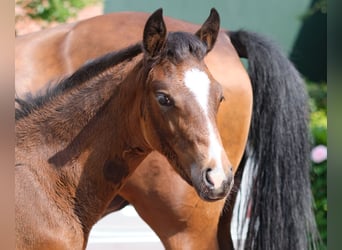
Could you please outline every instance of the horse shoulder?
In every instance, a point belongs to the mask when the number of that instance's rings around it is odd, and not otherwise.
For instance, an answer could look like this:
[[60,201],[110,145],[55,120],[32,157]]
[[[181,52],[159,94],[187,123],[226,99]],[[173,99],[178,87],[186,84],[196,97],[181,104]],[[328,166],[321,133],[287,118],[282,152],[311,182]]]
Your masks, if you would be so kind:
[[[46,170],[42,167],[33,167],[27,164],[17,163],[15,167],[15,215],[16,239],[17,249],[82,249],[84,238],[82,228],[78,221],[72,215],[68,213],[68,209],[63,208],[63,204],[57,202],[56,194],[52,191],[52,187],[46,186],[49,181],[40,180],[43,179],[37,175],[38,171],[45,179],[50,176],[42,174]],[[51,183],[55,182],[52,179]]]

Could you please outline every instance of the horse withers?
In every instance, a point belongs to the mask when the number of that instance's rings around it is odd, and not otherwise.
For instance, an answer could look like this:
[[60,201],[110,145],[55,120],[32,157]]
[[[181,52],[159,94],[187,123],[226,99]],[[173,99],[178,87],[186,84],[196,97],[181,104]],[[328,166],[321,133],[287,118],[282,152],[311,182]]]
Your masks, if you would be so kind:
[[213,8],[208,18],[195,35],[182,32],[167,33],[161,10],[157,10],[147,21],[144,29],[142,42],[117,52],[108,54],[86,64],[44,94],[29,100],[17,99],[18,107],[16,111],[16,151],[15,186],[16,249],[84,249],[90,229],[103,214],[107,206],[127,179],[152,150],[156,150],[164,154],[179,175],[191,184],[202,198],[208,200],[217,200],[226,197],[232,185],[232,167],[222,146],[216,123],[216,115],[223,96],[221,85],[212,77],[203,61],[204,56],[213,48],[219,31],[219,15]]

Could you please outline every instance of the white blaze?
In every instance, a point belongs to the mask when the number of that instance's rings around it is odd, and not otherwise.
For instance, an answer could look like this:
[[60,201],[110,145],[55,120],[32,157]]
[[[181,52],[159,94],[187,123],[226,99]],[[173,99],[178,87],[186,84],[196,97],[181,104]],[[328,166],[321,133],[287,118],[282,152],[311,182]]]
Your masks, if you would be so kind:
[[221,152],[222,148],[214,131],[213,125],[211,123],[208,116],[209,98],[210,85],[210,81],[208,75],[204,72],[198,69],[194,68],[185,72],[184,80],[185,84],[194,95],[200,107],[203,111],[206,116],[208,132],[209,132],[209,159],[214,159],[216,163],[216,168],[211,172],[214,176],[223,174],[223,169],[221,161]]
[[184,80],[185,84],[190,90],[194,95],[202,110],[203,110],[206,116],[208,113],[208,105],[209,95],[210,85],[210,81],[207,74],[206,73],[195,68],[196,69],[192,69],[185,72],[185,76]]

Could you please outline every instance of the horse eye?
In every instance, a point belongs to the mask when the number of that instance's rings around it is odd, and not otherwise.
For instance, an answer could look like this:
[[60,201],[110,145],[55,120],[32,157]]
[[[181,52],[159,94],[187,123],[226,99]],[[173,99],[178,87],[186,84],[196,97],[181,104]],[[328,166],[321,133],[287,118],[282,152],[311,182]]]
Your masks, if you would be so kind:
[[174,103],[172,99],[167,94],[161,93],[157,93],[156,97],[158,101],[161,106],[165,106],[169,107],[174,105]]

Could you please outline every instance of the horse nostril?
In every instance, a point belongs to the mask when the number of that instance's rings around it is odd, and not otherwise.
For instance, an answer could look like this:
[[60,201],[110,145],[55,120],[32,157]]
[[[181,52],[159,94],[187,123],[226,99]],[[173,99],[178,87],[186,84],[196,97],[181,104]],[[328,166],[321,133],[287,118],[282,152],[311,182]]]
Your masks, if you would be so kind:
[[212,201],[224,198],[230,191],[232,187],[233,180],[232,176],[234,175],[228,171],[227,175],[222,168],[206,168],[201,171],[202,179],[199,186],[196,187],[199,188],[201,195],[202,199],[204,197],[205,200],[209,200]]
[[214,183],[211,178],[210,176],[210,172],[213,170],[210,168],[208,168],[205,172],[204,180],[207,186],[212,187],[214,187]]

